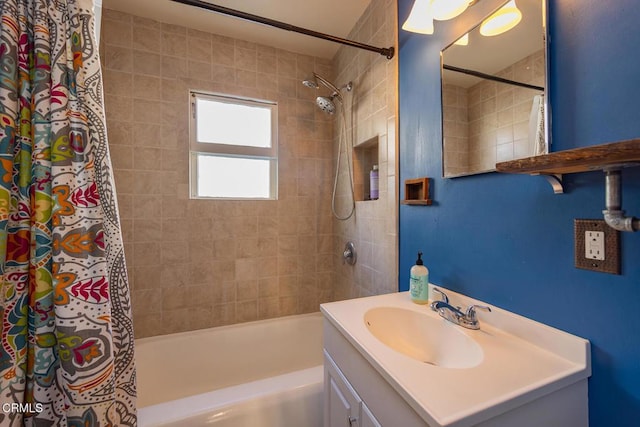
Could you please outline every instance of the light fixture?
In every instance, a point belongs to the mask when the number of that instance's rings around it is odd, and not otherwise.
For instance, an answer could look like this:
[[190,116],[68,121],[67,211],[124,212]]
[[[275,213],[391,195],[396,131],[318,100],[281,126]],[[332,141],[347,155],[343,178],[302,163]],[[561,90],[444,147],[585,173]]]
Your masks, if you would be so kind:
[[454,18],[464,12],[470,4],[470,0],[431,0],[432,9],[432,13],[433,19],[440,20],[448,20]]
[[461,37],[455,42],[453,43],[456,45],[463,46],[467,46],[469,43],[469,33],[467,33]]
[[434,34],[434,28],[433,19],[431,11],[431,0],[415,0],[414,4],[409,15],[409,16],[402,26],[402,30],[425,34]]
[[522,18],[522,13],[518,8],[514,0],[510,0],[509,2],[484,21],[482,23],[480,27],[480,33],[484,36],[493,36],[501,34],[515,27],[519,23]]

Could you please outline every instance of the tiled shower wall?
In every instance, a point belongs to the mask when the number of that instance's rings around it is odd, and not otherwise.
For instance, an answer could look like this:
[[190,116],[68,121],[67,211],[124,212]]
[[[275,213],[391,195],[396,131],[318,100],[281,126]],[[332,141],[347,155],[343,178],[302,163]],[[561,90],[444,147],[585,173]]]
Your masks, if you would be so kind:
[[[133,310],[136,338],[293,314],[317,311],[319,303],[332,299],[334,276],[334,233],[330,207],[330,196],[333,165],[332,121],[314,106],[315,93],[299,82],[313,71],[332,77],[330,60],[306,56],[105,9],[102,24],[101,46],[108,131],[132,290]],[[233,201],[189,200],[188,89],[277,101],[279,118],[279,197],[277,201]]]
[[468,117],[468,92],[466,88],[461,87],[450,84],[444,84],[442,100],[443,104],[443,134],[444,142],[443,157],[445,155],[446,175],[457,175],[469,172],[469,139],[468,134],[469,130]]
[[[457,175],[494,170],[496,162],[506,161],[535,155],[533,147],[529,140],[529,124],[533,98],[539,91],[488,80],[482,80],[469,88],[445,84],[443,90],[444,121],[443,132],[445,141],[447,174]],[[545,70],[544,49],[520,60],[495,74],[500,77],[541,87],[545,87]]]
[[[340,86],[349,81],[353,81],[353,91],[345,94],[346,120],[347,133],[355,145],[354,168],[356,185],[361,184],[363,188],[356,188],[356,210],[353,216],[345,221],[334,220],[335,237],[335,269],[334,296],[337,300],[397,291],[397,210],[396,149],[397,55],[391,60],[375,53],[342,46],[333,60],[335,83]],[[397,4],[391,0],[373,0],[349,34],[349,38],[380,47],[396,46]],[[339,178],[337,205],[338,214],[343,215],[348,212],[351,198],[345,157],[342,157]],[[360,160],[376,150],[378,155],[376,163],[379,167],[379,200],[361,200],[368,198],[370,162]],[[358,257],[357,263],[353,266],[342,262],[342,254],[347,241],[354,241]],[[336,124],[334,128],[334,151],[337,155],[342,125],[342,117],[336,113]]]
[[[469,165],[472,170],[491,170],[495,168],[495,163],[534,155],[534,150],[529,141],[529,121],[532,108],[532,98],[540,93],[535,90],[484,80],[468,89]],[[545,87],[545,71],[544,50],[541,50],[518,61],[495,74],[500,77],[541,87]]]

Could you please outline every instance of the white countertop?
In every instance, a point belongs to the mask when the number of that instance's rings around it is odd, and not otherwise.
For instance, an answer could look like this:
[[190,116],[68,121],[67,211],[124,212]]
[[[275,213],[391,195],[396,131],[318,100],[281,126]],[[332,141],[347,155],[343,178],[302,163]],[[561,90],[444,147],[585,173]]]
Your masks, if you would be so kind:
[[[471,330],[455,326],[480,345],[484,353],[483,361],[475,367],[459,369],[434,366],[415,360],[388,347],[372,335],[365,324],[364,315],[368,310],[377,307],[398,307],[421,312],[447,322],[430,309],[429,305],[412,304],[408,292],[403,292],[322,304],[321,310],[325,316],[429,425],[437,426],[474,425],[590,376],[591,372],[589,341],[492,306],[492,313],[477,313],[481,323],[481,330]],[[439,287],[448,293],[452,305],[487,304]]]

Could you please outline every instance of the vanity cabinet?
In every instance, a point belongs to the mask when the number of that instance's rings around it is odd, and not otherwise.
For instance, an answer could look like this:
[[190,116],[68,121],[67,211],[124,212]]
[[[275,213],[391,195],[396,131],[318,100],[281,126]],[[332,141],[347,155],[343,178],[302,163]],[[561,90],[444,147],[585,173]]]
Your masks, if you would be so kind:
[[[366,313],[374,309],[394,307],[416,312],[423,316],[438,316],[422,307],[416,307],[405,293],[399,293],[323,304],[324,390],[324,427],[545,427],[588,427],[588,377],[590,373],[589,342],[494,307],[489,318],[506,330],[497,329],[486,321],[480,331],[466,331],[482,349],[483,359],[479,364],[465,368],[448,368],[415,360],[377,340],[367,327]],[[465,305],[486,303],[448,292]],[[452,341],[443,338],[448,351],[456,351],[451,346]],[[531,335],[533,343],[520,338]]]

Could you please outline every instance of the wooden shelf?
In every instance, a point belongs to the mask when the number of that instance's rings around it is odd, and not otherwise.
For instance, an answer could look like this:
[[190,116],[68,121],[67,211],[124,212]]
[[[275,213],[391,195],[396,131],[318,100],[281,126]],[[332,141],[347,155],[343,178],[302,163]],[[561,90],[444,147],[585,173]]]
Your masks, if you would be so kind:
[[432,201],[429,197],[430,190],[429,177],[419,177],[421,178],[407,179],[404,181],[405,185],[405,199],[401,201],[402,204],[409,205],[420,205],[427,206],[432,205]]
[[629,140],[556,152],[544,155],[497,163],[496,170],[503,173],[534,174],[556,175],[633,166],[640,166],[640,139]]
[[428,200],[403,200],[402,199],[401,204],[408,205],[432,205],[432,200],[430,199],[426,199]]

